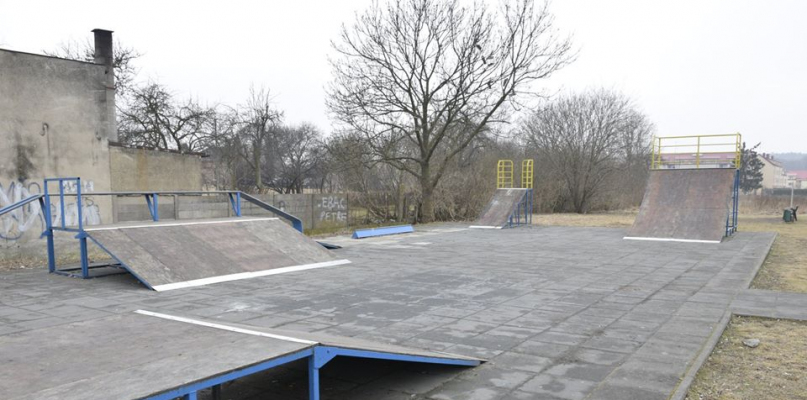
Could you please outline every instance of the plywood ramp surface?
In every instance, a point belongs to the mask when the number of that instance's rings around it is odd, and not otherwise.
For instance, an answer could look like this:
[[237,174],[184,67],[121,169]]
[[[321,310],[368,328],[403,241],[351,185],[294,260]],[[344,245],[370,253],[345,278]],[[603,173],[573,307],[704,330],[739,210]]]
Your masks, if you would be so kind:
[[335,265],[348,261],[338,260],[326,249],[278,219],[259,219],[195,221],[190,223],[172,223],[149,225],[141,225],[88,229],[88,233],[93,240],[115,257],[143,283],[156,290],[166,290],[190,286],[196,286],[230,280],[241,279],[279,272]]
[[682,169],[678,170],[659,170],[651,171],[643,200],[634,224],[628,233],[628,237],[711,241],[721,241],[726,231],[726,219],[730,212],[735,173],[734,169]]

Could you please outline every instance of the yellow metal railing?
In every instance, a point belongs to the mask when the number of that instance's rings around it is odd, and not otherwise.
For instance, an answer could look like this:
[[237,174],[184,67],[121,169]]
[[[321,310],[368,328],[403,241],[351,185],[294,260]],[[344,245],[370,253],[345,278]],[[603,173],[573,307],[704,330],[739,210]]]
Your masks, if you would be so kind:
[[670,169],[677,168],[681,169],[718,168],[740,168],[742,147],[742,138],[740,133],[730,134],[687,136],[653,137],[651,156],[651,169]]
[[499,160],[497,164],[497,189],[506,188],[513,188],[513,164],[512,160]]
[[534,160],[530,159],[525,159],[527,160],[522,160],[521,171],[521,188],[531,189],[533,188],[534,176]]

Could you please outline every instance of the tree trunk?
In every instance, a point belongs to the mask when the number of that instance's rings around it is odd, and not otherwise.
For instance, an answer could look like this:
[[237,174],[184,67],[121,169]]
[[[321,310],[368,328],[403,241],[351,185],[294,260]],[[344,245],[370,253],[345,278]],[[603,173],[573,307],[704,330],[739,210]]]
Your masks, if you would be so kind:
[[421,215],[421,222],[426,223],[433,222],[435,218],[433,197],[434,191],[434,186],[431,177],[429,164],[425,164],[421,166],[421,175],[420,180],[422,196]]
[[262,150],[260,144],[253,147],[253,162],[255,170],[256,180],[256,185],[258,193],[263,194],[263,186],[261,170],[261,152]]

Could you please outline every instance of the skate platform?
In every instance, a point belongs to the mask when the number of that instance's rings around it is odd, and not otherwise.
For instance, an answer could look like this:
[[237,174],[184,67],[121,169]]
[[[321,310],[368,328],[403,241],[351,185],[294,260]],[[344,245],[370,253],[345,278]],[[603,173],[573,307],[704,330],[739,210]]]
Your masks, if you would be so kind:
[[161,291],[305,270],[329,267],[349,263],[348,259],[336,259],[328,250],[277,218],[242,218],[127,223],[83,229],[88,237],[146,286],[157,291]]
[[55,327],[44,328],[0,337],[0,391],[5,399],[69,400],[116,399],[195,399],[199,390],[210,388],[221,393],[221,384],[301,359],[309,360],[309,399],[319,399],[319,369],[335,357],[341,356],[464,366],[480,365],[481,359],[371,342],[365,340],[278,330],[246,325],[232,325],[140,310],[133,312]]
[[529,217],[528,208],[528,195],[532,189],[520,188],[505,188],[503,189],[497,189],[493,197],[480,216],[469,228],[490,229],[499,229],[523,223],[527,223]]
[[731,217],[736,189],[736,169],[713,168],[711,169],[660,169],[651,171],[643,200],[638,214],[633,225],[625,239],[644,240],[666,240],[717,243],[721,242],[729,227],[727,222]]

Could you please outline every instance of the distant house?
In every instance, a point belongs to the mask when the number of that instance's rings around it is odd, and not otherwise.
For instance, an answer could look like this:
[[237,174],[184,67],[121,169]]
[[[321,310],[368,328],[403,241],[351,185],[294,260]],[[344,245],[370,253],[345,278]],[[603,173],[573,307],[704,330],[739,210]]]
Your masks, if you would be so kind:
[[786,175],[787,177],[787,186],[796,189],[807,189],[807,170],[798,170],[794,171],[788,171]]
[[758,158],[763,162],[762,174],[763,172],[762,189],[784,188],[788,187],[788,178],[785,172],[783,165],[770,154],[765,153],[761,153]]

